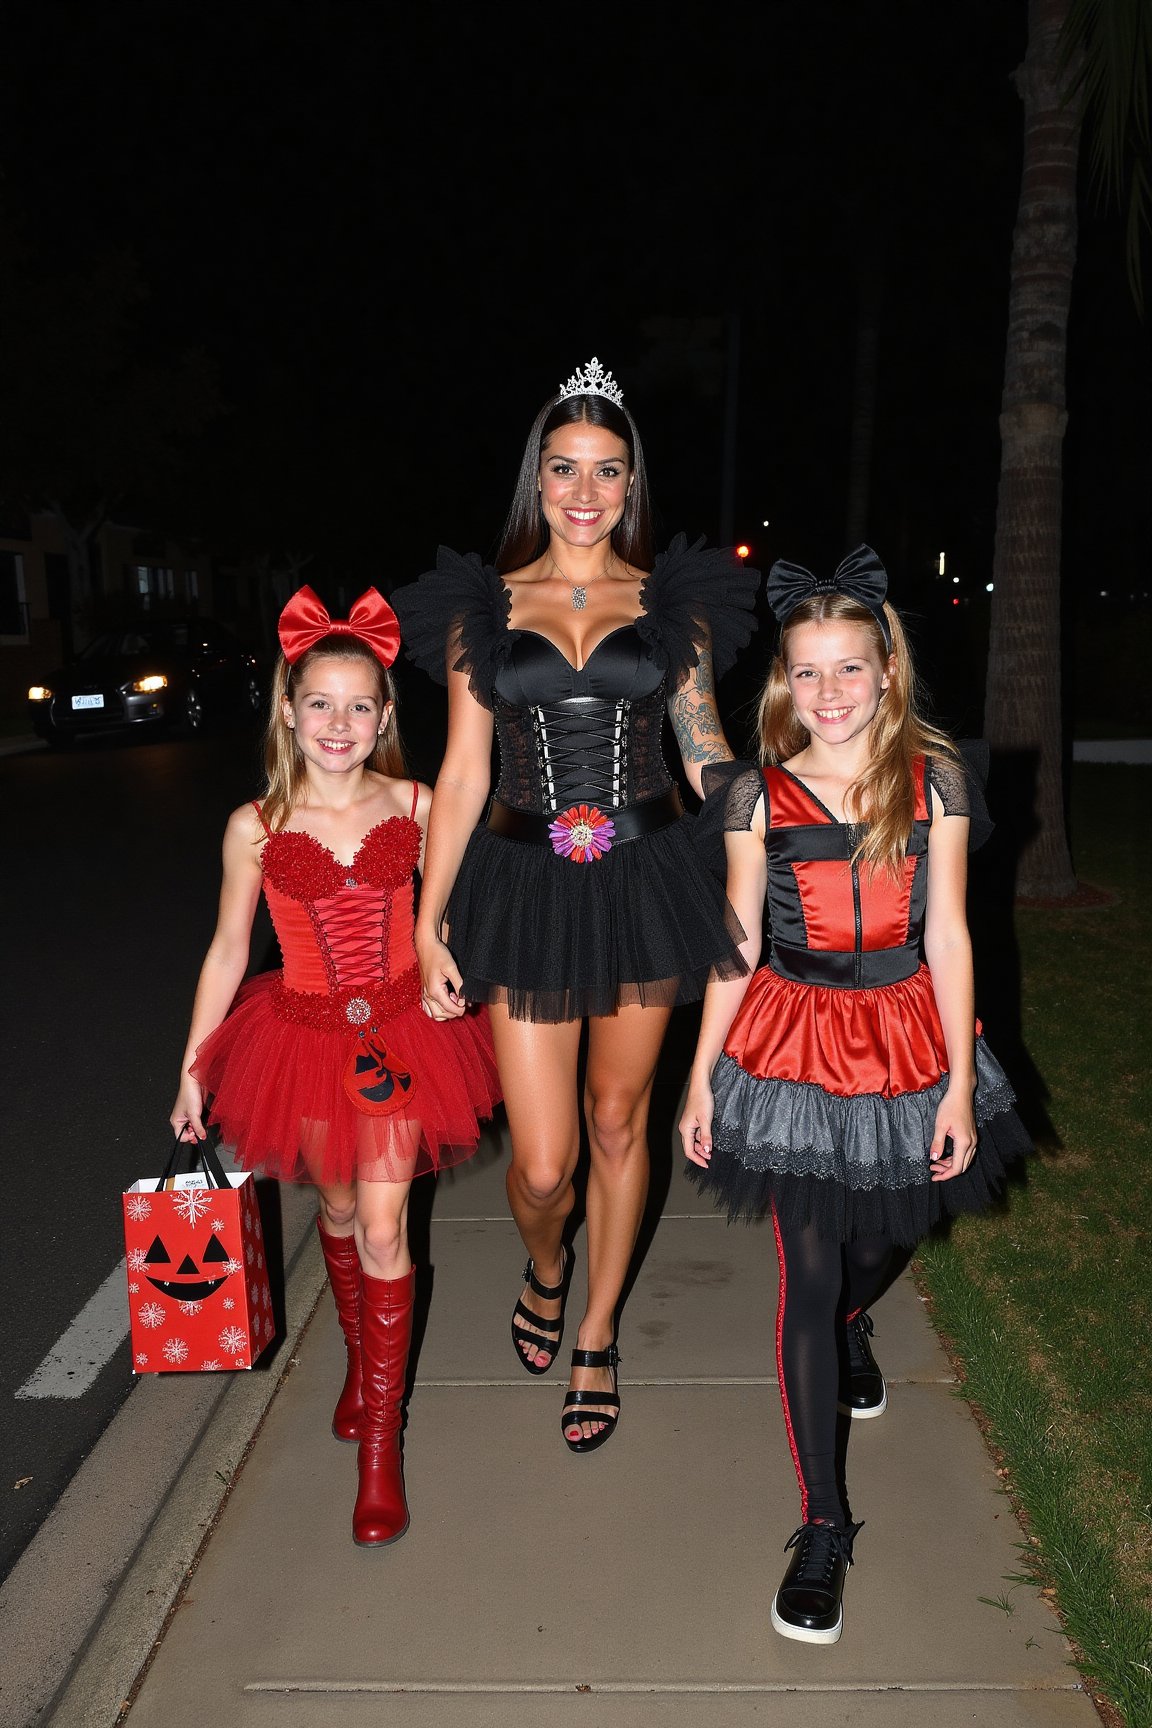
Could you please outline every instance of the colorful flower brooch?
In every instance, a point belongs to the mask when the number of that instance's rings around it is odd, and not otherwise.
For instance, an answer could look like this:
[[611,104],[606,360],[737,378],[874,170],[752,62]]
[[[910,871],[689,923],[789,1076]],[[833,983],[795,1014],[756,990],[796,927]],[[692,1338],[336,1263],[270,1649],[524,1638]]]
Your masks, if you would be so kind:
[[615,832],[614,823],[596,807],[580,804],[571,807],[549,825],[549,834],[554,853],[579,863],[596,861],[611,848]]

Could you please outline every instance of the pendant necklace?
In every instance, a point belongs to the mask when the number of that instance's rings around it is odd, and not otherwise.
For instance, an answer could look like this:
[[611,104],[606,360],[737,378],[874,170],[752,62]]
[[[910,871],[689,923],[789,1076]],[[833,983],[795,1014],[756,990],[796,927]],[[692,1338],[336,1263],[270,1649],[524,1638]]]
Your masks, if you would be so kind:
[[[585,609],[587,604],[587,584],[577,584],[560,568],[550,550],[549,557],[553,567],[569,586],[571,590],[571,606],[574,611],[581,611]],[[609,564],[601,574],[606,577],[613,564]],[[612,563],[616,562],[613,556]]]

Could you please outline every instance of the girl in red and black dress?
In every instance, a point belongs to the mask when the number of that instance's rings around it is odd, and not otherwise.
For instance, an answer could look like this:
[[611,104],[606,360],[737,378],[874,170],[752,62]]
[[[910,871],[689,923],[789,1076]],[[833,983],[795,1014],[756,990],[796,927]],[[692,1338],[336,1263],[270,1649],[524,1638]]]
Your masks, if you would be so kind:
[[[414,873],[421,863],[431,792],[405,775],[390,672],[401,638],[394,612],[374,589],[357,600],[347,621],[333,621],[310,588],[290,599],[279,621],[280,645],[266,735],[267,784],[261,801],[234,810],[225,831],[219,921],[202,968],[172,1125],[184,1139],[202,1139],[213,1122],[242,1163],[284,1180],[314,1182],[320,1197],[319,1235],[347,1348],[347,1374],[332,1423],[336,1438],[359,1443],[359,1491],[352,1521],[359,1545],[382,1545],[401,1536],[409,1523],[398,1447],[415,1284],[405,1228],[412,1177],[467,1158],[476,1150],[479,1117],[489,1116],[500,1095],[490,1035],[483,1010],[437,1025],[425,1012],[413,940]],[[244,985],[253,919],[263,889],[285,965]]]
[[[681,1133],[697,1180],[738,1216],[772,1213],[781,1272],[776,1353],[786,1426],[800,1485],[802,1523],[788,1544],[794,1555],[772,1604],[772,1623],[786,1637],[827,1644],[841,1636],[842,1590],[856,1532],[837,1480],[837,1409],[858,1417],[878,1417],[888,1401],[884,1381],[869,1348],[869,1304],[881,1290],[895,1245],[912,1246],[944,1215],[986,1206],[1009,1160],[1029,1149],[1007,1079],[984,1045],[975,1017],[972,957],[965,912],[966,864],[972,828],[987,825],[980,797],[951,742],[917,715],[909,648],[897,614],[885,601],[886,574],[874,552],[862,546],[824,583],[799,567],[777,563],[768,578],[768,598],[783,628],[760,704],[761,769],[709,770],[714,802],[723,812],[729,900],[745,930],[759,932],[766,899],[772,935],[768,964],[749,977],[709,983]],[[761,958],[757,935],[742,948],[750,968]]]

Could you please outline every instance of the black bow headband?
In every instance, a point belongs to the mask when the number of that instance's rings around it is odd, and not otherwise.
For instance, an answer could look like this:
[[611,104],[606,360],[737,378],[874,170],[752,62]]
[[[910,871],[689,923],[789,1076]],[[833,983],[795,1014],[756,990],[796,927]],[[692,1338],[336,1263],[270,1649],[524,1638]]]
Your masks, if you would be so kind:
[[803,567],[783,561],[773,563],[766,580],[766,594],[769,604],[782,627],[796,608],[805,601],[819,594],[839,593],[867,608],[873,615],[882,633],[888,652],[892,651],[891,631],[883,610],[887,587],[887,573],[877,554],[869,546],[862,544],[842,561],[831,577],[817,577]]

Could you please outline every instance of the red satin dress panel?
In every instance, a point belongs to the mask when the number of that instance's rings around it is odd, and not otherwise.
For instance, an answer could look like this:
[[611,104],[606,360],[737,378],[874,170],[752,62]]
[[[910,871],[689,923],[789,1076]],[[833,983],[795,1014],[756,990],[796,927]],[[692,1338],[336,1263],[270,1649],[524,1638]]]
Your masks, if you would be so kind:
[[[816,1084],[834,1095],[878,1094],[888,1098],[934,1085],[948,1070],[947,1052],[929,970],[924,964],[909,977],[871,989],[804,983],[780,975],[770,962],[753,976],[724,1048],[750,1076]],[[849,863],[850,845],[844,844],[841,857],[828,858],[827,828],[846,829],[797,778],[780,769],[764,770],[769,818],[767,845],[786,857],[772,865],[775,921],[803,931],[802,947],[812,953],[861,954],[914,947],[921,935],[922,915],[914,924],[911,909],[917,872],[926,868],[926,856],[908,857],[898,875]],[[922,771],[917,776],[917,822],[927,824],[928,813]]]

